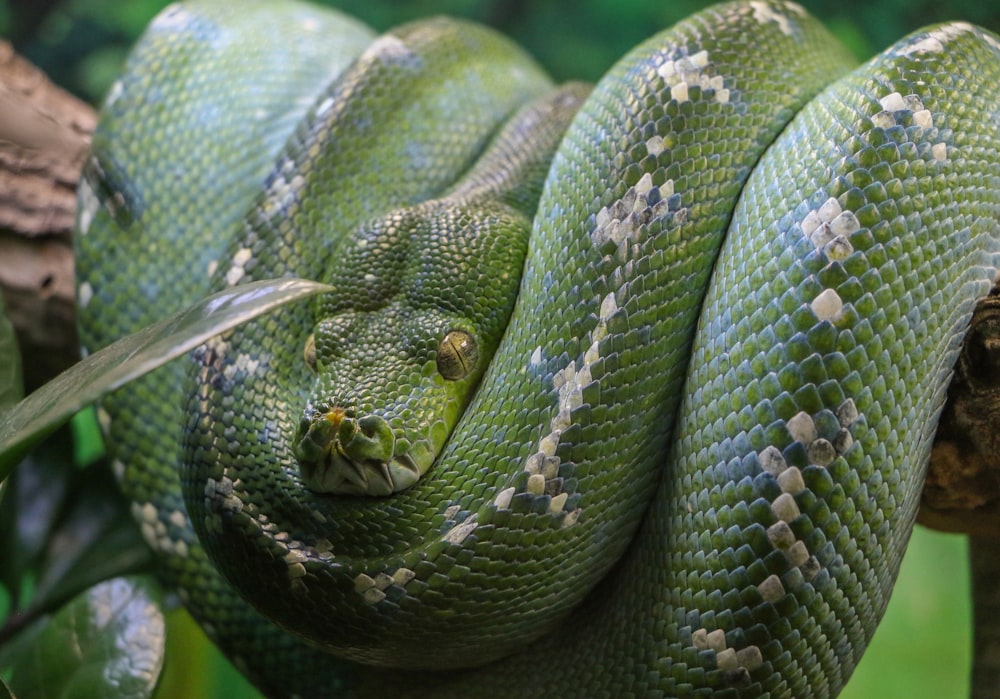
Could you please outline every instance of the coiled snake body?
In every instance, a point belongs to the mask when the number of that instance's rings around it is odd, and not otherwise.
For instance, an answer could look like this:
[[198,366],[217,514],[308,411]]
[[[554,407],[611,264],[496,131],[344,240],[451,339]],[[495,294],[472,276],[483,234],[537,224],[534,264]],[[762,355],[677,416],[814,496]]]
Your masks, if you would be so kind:
[[998,264],[998,120],[991,90],[1000,72],[998,39],[964,23],[914,33],[852,74],[846,52],[796,4],[755,0],[711,7],[632,50],[592,90],[575,84],[556,89],[524,53],[486,29],[444,19],[409,24],[379,38],[342,16],[292,3],[196,3],[170,8],[150,27],[108,99],[81,191],[79,289],[84,344],[91,350],[226,285],[292,274],[332,283],[337,291],[247,324],[109,399],[102,410],[119,475],[142,529],[189,608],[219,645],[266,693],[277,696],[657,696],[832,697],[845,684],[883,612],[909,534],[943,394],[975,301],[990,289]]

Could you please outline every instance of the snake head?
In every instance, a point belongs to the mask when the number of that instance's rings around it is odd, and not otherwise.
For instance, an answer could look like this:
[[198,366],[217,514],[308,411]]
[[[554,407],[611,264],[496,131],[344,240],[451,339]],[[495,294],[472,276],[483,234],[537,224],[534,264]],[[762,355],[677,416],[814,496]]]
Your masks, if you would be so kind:
[[354,245],[332,263],[337,267],[329,278],[341,280],[336,292],[318,299],[312,333],[304,343],[302,357],[312,376],[308,401],[291,446],[305,486],[318,493],[387,496],[414,485],[433,464],[470,400],[499,341],[515,303],[530,221],[502,204],[466,206],[460,202],[441,200],[394,212],[361,227]]
[[388,495],[413,485],[420,477],[421,469],[409,454],[394,454],[396,440],[393,430],[384,418],[370,414],[358,418],[351,412],[339,407],[335,407],[302,421],[294,449],[305,484],[315,492],[353,494]]

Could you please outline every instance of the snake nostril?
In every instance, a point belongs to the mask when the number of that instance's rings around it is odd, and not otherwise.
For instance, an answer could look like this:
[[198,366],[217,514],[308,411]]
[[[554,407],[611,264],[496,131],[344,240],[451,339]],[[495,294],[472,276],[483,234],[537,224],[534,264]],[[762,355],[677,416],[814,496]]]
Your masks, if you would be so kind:
[[300,462],[317,463],[325,460],[338,443],[343,443],[349,440],[357,430],[356,423],[352,418],[353,412],[339,407],[333,407],[325,410],[312,411],[300,419],[298,428],[292,441],[293,453]]
[[366,415],[358,419],[350,421],[354,432],[353,436],[348,440],[344,440],[344,450],[347,455],[358,460],[369,460],[382,463],[386,462],[392,457],[395,443],[395,439],[392,429],[384,418],[374,415]]
[[358,426],[361,432],[366,436],[370,438],[374,438],[387,431],[388,431],[388,425],[385,420],[376,416],[369,415],[362,418],[358,422]]
[[328,424],[322,421],[303,419],[300,423],[299,429],[292,445],[293,455],[300,464],[317,464],[323,462],[330,449],[336,433]]

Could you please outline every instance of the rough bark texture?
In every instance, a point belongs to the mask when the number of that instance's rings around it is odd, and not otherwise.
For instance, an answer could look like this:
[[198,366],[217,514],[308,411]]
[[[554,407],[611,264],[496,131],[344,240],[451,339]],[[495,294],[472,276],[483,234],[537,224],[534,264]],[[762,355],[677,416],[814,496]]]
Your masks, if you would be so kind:
[[934,528],[971,534],[981,539],[980,547],[985,546],[985,541],[1000,536],[1000,429],[1000,337],[1000,288],[995,287],[989,296],[978,303],[969,331],[966,335],[948,394],[948,399],[936,432],[931,461],[924,487],[919,521]]
[[75,189],[96,121],[94,109],[52,84],[39,70],[15,54],[10,45],[0,40],[0,292],[17,331],[29,390],[76,360],[77,350],[74,309],[72,231],[75,209]]

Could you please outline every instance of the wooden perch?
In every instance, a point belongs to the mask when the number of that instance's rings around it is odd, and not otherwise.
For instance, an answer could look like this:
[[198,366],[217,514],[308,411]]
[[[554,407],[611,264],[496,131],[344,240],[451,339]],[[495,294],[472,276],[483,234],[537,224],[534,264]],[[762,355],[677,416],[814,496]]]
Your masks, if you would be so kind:
[[922,505],[918,521],[935,529],[967,533],[986,539],[1000,537],[1000,432],[997,428],[1000,423],[1000,288],[994,287],[990,295],[979,302],[966,336],[935,437],[929,470],[922,493]]
[[72,231],[76,204],[76,186],[96,122],[95,110],[51,83],[43,73],[15,53],[9,43],[0,40],[0,289],[9,315],[17,330],[29,390],[73,363],[78,356],[74,306]]
[[[19,336],[29,391],[74,362],[77,356],[74,305],[72,231],[75,212],[75,188],[97,119],[93,109],[52,84],[41,72],[17,55],[7,43],[0,41],[0,288]],[[992,426],[1000,422],[1000,395],[1000,353],[1000,297],[985,299],[976,312],[937,435],[930,471],[924,491],[920,521],[935,528],[992,537],[1000,533],[1000,440]]]

